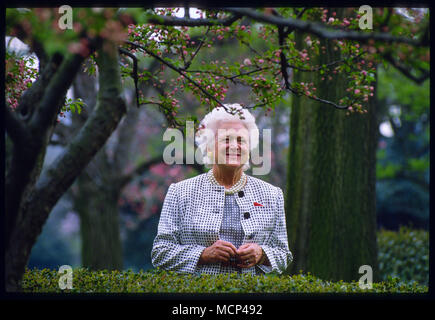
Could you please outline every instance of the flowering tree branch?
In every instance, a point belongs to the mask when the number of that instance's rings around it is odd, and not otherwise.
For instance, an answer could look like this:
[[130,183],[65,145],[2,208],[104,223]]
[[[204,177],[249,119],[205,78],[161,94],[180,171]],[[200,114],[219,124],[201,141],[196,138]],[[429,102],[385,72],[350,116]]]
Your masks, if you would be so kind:
[[282,27],[288,27],[295,30],[312,34],[325,39],[340,39],[353,40],[364,43],[370,40],[370,39],[377,40],[388,43],[404,43],[416,46],[428,46],[429,44],[427,37],[425,36],[418,40],[404,37],[397,37],[387,33],[371,32],[360,32],[349,30],[343,30],[326,27],[320,23],[290,18],[283,18],[272,15],[266,15],[252,9],[238,8],[221,8],[223,10],[251,18],[258,21]]
[[151,56],[170,68],[178,73],[191,83],[207,96],[209,98],[216,102],[219,106],[224,108],[227,111],[229,111],[227,107],[221,102],[212,95],[209,93],[200,85],[186,74],[186,72],[175,66],[169,62],[160,57],[150,50],[143,46],[130,41],[126,41],[126,43],[131,45],[142,50]]
[[119,52],[126,55],[132,59],[133,63],[133,67],[131,75],[134,81],[136,98],[137,107],[139,108],[139,102],[138,83],[138,78],[137,69],[138,71],[137,64],[137,60],[136,56],[131,53],[123,48],[118,48]]
[[[253,65],[257,66],[256,70],[241,71],[237,74],[229,76],[222,70],[198,70],[197,75],[203,73],[213,74],[222,79],[253,86],[254,93],[258,95],[257,101],[263,100],[253,106],[253,108],[273,103],[277,98],[265,91],[274,87],[280,92],[279,85],[276,80],[266,79],[268,75],[247,79],[246,76],[252,75],[260,70],[272,69],[271,75],[276,76],[280,73],[283,77],[285,89],[297,95],[303,95],[320,102],[328,104],[340,109],[346,109],[350,105],[342,106],[336,103],[319,98],[314,95],[310,95],[299,88],[290,84],[287,70],[290,68],[302,71],[322,71],[340,63],[347,63],[363,54],[351,54],[341,60],[328,63],[321,66],[310,66],[297,60],[297,64],[290,63],[285,54],[292,54],[294,49],[289,47],[285,43],[288,39],[290,34],[295,30],[312,32],[316,31],[319,35],[319,30],[323,31],[334,32],[334,36],[328,33],[328,37],[334,39],[344,36],[352,38],[354,34],[347,31],[342,35],[339,30],[300,20],[303,14],[307,12],[306,8],[295,11],[297,19],[290,19],[284,18],[274,9],[269,10],[270,14],[266,16],[249,9],[225,8],[214,11],[226,11],[235,14],[219,26],[230,25],[240,17],[244,16],[261,21],[276,27],[278,31],[279,42],[278,51],[274,54],[279,60],[272,56],[265,55],[252,48],[247,37],[239,32],[247,29],[243,24],[220,29],[214,28],[213,31],[220,40],[224,38],[223,33],[234,32],[239,41],[247,46],[257,57],[252,64],[247,58],[249,63],[238,65],[242,68]],[[202,41],[190,55],[191,59],[186,62],[186,57],[188,53],[187,43],[180,49],[175,46],[175,51],[178,51],[184,63],[184,67],[178,67],[169,59],[164,59],[157,53],[146,45],[139,44],[142,38],[136,35],[134,45],[178,73],[205,96],[219,106],[224,106],[216,97],[216,93],[211,94],[205,89],[209,87],[191,77],[185,73],[193,74],[193,70],[188,70],[193,59],[197,54],[202,46]],[[163,12],[155,19],[148,18],[148,22],[152,22],[157,25],[168,26],[185,26],[187,31],[187,26],[209,26],[207,32],[213,27],[217,26],[208,19],[203,19],[177,18],[168,15]],[[171,41],[171,37],[166,35],[171,29],[163,29],[164,31],[158,33],[155,29],[148,31],[158,35],[160,42]],[[258,65],[268,61],[270,66],[263,68]],[[212,19],[220,15],[213,12],[208,17]],[[206,80],[210,86],[214,86],[214,81]],[[141,37],[149,37],[150,33],[146,36],[144,32]],[[356,32],[357,36],[361,36],[360,32]],[[281,71],[274,72],[274,68]],[[361,90],[354,90],[355,94]],[[367,39],[372,39],[371,35]],[[364,33],[363,37],[368,36]],[[316,28],[321,26],[321,29]]]
[[[281,69],[282,77],[283,77],[286,89],[294,94],[299,96],[302,94],[293,88],[290,83],[288,77],[287,69],[291,67],[288,63],[287,59],[282,49],[280,53]],[[325,104],[331,105],[338,109],[347,109],[347,106],[342,106],[330,101],[313,96],[307,96],[311,99]],[[278,33],[279,43],[281,47],[284,45],[284,38],[290,33],[284,31],[284,27],[280,26],[278,28]],[[343,61],[345,60],[335,61],[328,65],[332,65]],[[310,70],[306,70],[302,69],[302,71],[315,71],[315,69]]]
[[204,35],[201,39],[195,51],[192,55],[190,59],[186,62],[183,68],[180,69],[183,70],[187,70],[190,66],[194,59],[197,55],[199,51],[202,47],[204,43],[204,39],[205,39],[210,29],[211,28],[208,28]]

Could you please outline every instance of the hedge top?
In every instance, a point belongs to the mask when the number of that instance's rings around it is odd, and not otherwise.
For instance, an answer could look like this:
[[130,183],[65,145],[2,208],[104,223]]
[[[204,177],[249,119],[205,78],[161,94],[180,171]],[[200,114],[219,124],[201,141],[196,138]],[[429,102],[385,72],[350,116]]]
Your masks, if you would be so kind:
[[235,274],[209,275],[200,275],[180,274],[159,270],[134,272],[130,270],[124,271],[93,271],[83,268],[77,268],[72,271],[72,289],[60,289],[59,280],[63,281],[65,273],[61,274],[57,270],[41,269],[27,269],[23,277],[22,286],[23,292],[34,293],[173,293],[280,293],[288,294],[301,293],[381,293],[385,294],[398,293],[428,293],[428,287],[420,285],[416,282],[410,283],[405,283],[396,278],[391,278],[386,281],[374,283],[372,289],[364,289],[360,288],[358,281],[348,282],[339,281],[335,282],[321,280],[310,274],[300,274],[291,276],[272,274],[256,276]]

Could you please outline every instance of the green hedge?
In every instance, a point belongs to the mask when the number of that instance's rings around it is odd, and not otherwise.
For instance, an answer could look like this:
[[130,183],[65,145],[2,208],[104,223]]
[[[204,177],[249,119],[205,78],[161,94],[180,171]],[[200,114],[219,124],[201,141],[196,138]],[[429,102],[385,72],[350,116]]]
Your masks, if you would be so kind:
[[102,293],[110,292],[117,293],[136,293],[140,292],[159,293],[310,293],[323,293],[332,292],[337,293],[360,292],[395,293],[428,292],[429,264],[429,237],[427,231],[402,228],[397,232],[382,230],[377,233],[379,268],[382,282],[373,284],[373,289],[369,290],[360,289],[358,282],[331,282],[321,280],[308,273],[291,276],[281,276],[274,274],[259,276],[239,275],[235,274],[214,276],[208,275],[180,275],[175,273],[155,270],[149,272],[115,271],[92,271],[82,268],[74,269],[73,274],[73,290],[61,290],[58,283],[60,275],[56,270],[42,269],[26,270],[22,284],[24,292],[60,292],[91,293],[95,292]]
[[35,269],[31,270],[27,269],[23,278],[22,286],[24,292],[41,293],[58,293],[62,292],[83,293],[360,293],[364,292],[373,293],[428,293],[428,287],[419,285],[415,283],[409,284],[401,282],[397,279],[392,279],[374,284],[372,289],[361,289],[357,281],[351,282],[335,282],[323,281],[309,274],[301,274],[290,276],[282,276],[274,274],[257,276],[232,274],[212,275],[183,275],[170,272],[155,270],[151,272],[113,271],[90,271],[83,268],[73,269],[72,289],[60,290],[59,285],[60,275],[57,270],[45,269],[41,270]]
[[404,282],[418,282],[419,284],[428,285],[429,277],[429,236],[427,231],[421,230],[414,230],[402,227],[398,232],[388,231],[383,230],[377,233],[378,241],[378,258],[379,268],[381,276],[381,280],[386,280],[390,277],[398,278]]

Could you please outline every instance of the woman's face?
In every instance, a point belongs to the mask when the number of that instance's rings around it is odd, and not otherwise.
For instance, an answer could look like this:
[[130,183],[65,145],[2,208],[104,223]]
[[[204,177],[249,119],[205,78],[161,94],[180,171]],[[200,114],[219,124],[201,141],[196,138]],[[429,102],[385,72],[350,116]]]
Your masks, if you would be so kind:
[[249,160],[249,132],[245,126],[239,121],[225,121],[218,124],[215,136],[215,163],[218,165],[234,167],[240,167]]

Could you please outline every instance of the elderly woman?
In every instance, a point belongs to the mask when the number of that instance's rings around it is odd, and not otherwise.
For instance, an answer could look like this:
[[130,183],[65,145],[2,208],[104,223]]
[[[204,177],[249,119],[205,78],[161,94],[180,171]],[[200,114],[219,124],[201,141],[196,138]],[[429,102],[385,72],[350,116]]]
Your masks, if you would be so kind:
[[204,164],[212,168],[208,172],[170,185],[164,201],[157,233],[152,250],[152,262],[155,267],[186,273],[206,273],[213,274],[237,272],[241,273],[260,274],[275,271],[279,273],[283,272],[292,260],[292,255],[289,251],[286,228],[283,193],[281,189],[244,173],[249,167],[249,153],[258,145],[259,133],[254,117],[248,111],[237,104],[224,106],[237,110],[239,114],[232,115],[221,107],[213,109],[202,121],[199,129],[196,134],[196,142],[204,157]]

